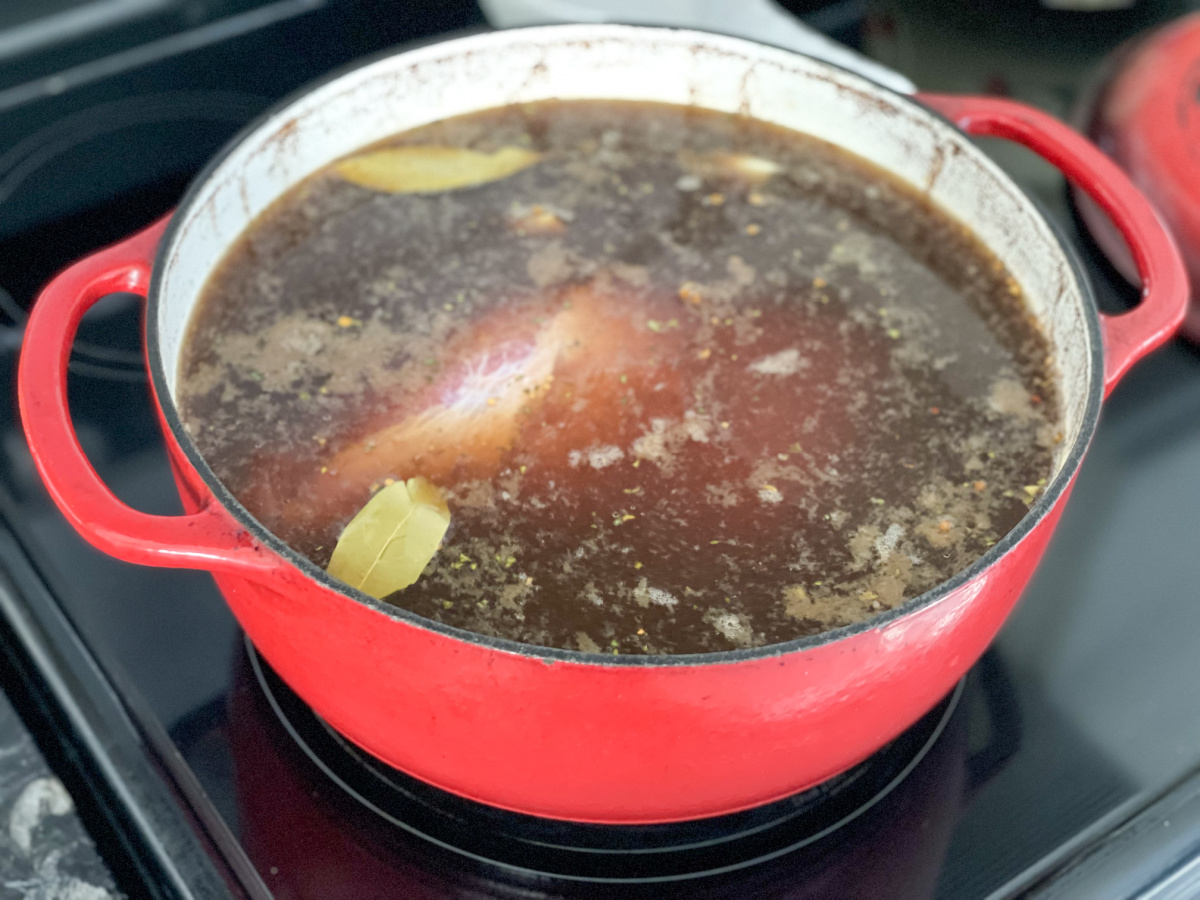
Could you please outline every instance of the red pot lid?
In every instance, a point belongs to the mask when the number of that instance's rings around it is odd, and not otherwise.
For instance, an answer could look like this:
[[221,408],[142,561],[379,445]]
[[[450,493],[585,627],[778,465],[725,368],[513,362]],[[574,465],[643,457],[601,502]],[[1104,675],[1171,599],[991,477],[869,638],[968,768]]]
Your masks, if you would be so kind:
[[[1182,331],[1191,339],[1200,342],[1200,14],[1193,13],[1119,50],[1107,68],[1108,79],[1091,98],[1080,120],[1093,140],[1122,167],[1157,207],[1177,239],[1188,269],[1192,287],[1192,303]],[[1126,247],[1104,216],[1076,191],[1081,214],[1103,251],[1125,276],[1136,283],[1137,277]]]

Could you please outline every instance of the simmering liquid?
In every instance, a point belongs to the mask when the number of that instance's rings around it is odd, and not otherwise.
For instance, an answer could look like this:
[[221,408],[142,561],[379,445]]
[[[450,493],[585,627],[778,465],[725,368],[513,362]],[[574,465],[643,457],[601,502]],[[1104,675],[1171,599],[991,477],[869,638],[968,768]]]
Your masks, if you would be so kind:
[[452,517],[443,544],[416,583],[386,599],[444,624],[533,644],[618,654],[707,652],[766,645],[864,620],[928,590],[974,561],[1022,518],[1049,478],[1060,420],[1050,351],[1010,274],[959,224],[880,170],[822,142],[743,117],[655,104],[557,100],[488,111],[421,127],[385,143],[538,154],[535,162],[485,184],[411,194],[360,186],[333,165],[287,193],[242,235],[208,284],[190,328],[181,365],[181,407],[187,428],[214,471],[256,518],[295,549],[324,567],[345,525],[385,483],[421,476],[444,491]]

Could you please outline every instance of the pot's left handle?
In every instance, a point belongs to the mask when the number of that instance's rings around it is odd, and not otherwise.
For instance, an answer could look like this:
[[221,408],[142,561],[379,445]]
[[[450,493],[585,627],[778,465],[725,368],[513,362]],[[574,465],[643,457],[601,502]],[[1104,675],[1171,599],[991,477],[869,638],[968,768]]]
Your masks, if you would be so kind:
[[125,561],[149,565],[264,574],[278,566],[278,559],[254,540],[231,515],[214,502],[192,515],[168,516],[145,514],[124,504],[106,487],[87,458],[75,434],[68,407],[67,374],[73,341],[84,312],[101,298],[118,291],[146,295],[153,258],[167,222],[167,217],[130,238],[80,261],[56,276],[40,295],[27,322],[19,364],[18,393],[22,422],[32,457],[55,503],[77,531],[98,549]]

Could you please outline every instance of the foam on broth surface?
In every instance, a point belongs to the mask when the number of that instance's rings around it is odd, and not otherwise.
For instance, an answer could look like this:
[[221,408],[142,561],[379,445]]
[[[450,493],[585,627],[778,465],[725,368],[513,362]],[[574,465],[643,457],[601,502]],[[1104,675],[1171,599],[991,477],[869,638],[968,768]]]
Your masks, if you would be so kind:
[[425,477],[445,491],[452,517],[444,543],[418,581],[389,600],[444,623],[536,644],[607,653],[684,653],[764,645],[863,620],[925,591],[971,563],[1018,522],[1049,476],[1059,426],[1052,360],[1012,278],[962,227],[871,165],[812,139],[736,116],[655,104],[551,101],[464,116],[402,134],[388,145],[468,148],[494,158],[537,160],[490,183],[426,193],[397,193],[353,183],[330,166],[286,194],[242,236],[207,285],[187,337],[180,378],[183,419],[216,474],[263,524],[319,565],[326,565],[343,527],[380,487],[392,480]]

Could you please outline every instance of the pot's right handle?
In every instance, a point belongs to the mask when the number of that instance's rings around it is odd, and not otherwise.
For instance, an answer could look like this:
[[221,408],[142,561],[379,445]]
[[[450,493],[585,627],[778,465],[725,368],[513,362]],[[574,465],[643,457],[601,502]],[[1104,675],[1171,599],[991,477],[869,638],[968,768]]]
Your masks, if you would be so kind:
[[1105,360],[1105,396],[1109,393],[1133,363],[1168,340],[1182,322],[1188,301],[1188,282],[1185,266],[1171,235],[1147,199],[1102,151],[1066,124],[1045,113],[1020,103],[1000,98],[919,93],[917,99],[951,119],[961,129],[971,135],[1004,138],[1024,145],[1058,168],[1072,182],[1082,189],[1107,213],[1130,247],[1142,281],[1142,301],[1134,310],[1118,315],[1101,314]]
[[67,397],[67,374],[73,340],[84,312],[104,296],[118,292],[146,294],[152,261],[166,224],[166,218],[130,238],[82,260],[57,275],[40,295],[27,321],[19,364],[18,395],[22,422],[33,460],[54,501],[76,530],[98,549],[126,561],[150,565],[265,574],[280,565],[277,558],[251,537],[227,511],[214,501],[192,515],[164,516],[145,514],[124,504],[106,487],[83,452],[72,425]]

